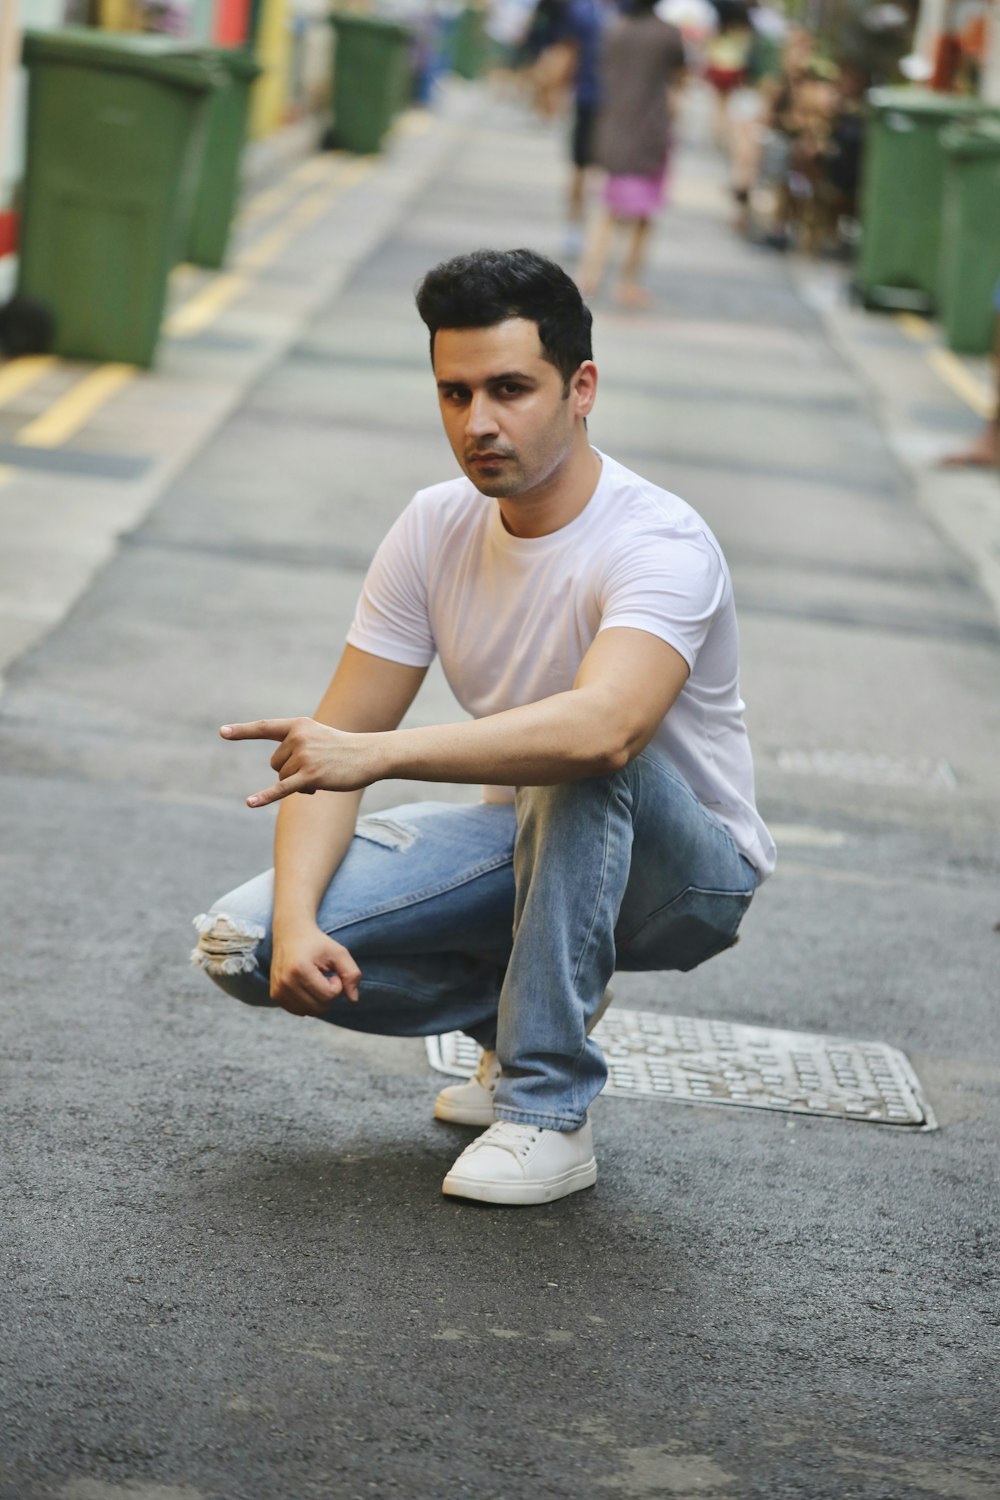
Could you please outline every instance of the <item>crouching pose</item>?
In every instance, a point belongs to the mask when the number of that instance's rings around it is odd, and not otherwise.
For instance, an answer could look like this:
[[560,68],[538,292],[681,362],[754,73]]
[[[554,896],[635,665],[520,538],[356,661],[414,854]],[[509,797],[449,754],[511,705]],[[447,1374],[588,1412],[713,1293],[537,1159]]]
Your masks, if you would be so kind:
[[[446,433],[464,475],[418,492],[384,539],[369,570],[342,657],[315,717],[224,726],[226,738],[274,741],[275,783],[247,799],[254,808],[280,799],[274,869],[227,895],[198,921],[196,960],[229,995],[370,1033],[415,1036],[462,1030],[485,1049],[476,1077],[440,1092],[435,1114],[449,1121],[487,1127],[447,1172],[444,1193],[496,1203],[535,1205],[593,1185],[597,1175],[587,1108],[606,1080],[605,1062],[590,1034],[614,970],[690,969],[731,945],[757,885],[773,868],[774,846],[755,808],[752,765],[739,696],[737,626],[728,567],[710,529],[688,505],[591,447],[585,426],[598,390],[588,311],[562,269],[528,250],[465,255],[431,270],[418,291]],[[384,778],[485,785],[481,804],[460,806],[428,800],[358,819],[362,789]],[[469,722],[399,729],[436,653]]]

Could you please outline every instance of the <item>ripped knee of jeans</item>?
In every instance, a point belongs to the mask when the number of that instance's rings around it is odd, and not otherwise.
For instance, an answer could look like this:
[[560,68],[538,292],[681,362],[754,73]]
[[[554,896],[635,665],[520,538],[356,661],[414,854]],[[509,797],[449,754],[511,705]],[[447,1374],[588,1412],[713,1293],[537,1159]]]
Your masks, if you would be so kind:
[[254,972],[258,966],[257,945],[266,935],[265,927],[219,912],[198,915],[193,921],[200,938],[191,955],[191,962],[212,977]]
[[370,814],[358,820],[355,831],[355,836],[398,852],[404,852],[412,847],[419,835],[417,829],[410,824],[387,815],[379,814]]

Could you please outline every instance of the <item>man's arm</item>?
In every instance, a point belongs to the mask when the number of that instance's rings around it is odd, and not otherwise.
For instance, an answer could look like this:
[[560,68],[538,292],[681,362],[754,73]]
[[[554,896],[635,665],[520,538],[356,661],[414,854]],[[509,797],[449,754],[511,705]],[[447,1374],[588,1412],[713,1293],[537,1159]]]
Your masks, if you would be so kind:
[[648,742],[687,681],[688,664],[672,646],[641,629],[614,627],[598,634],[583,660],[572,689],[528,705],[465,723],[393,731],[344,733],[307,719],[262,721],[225,727],[224,734],[233,739],[265,738],[281,741],[271,760],[280,781],[247,800],[252,806],[266,805],[293,792],[332,789],[351,794],[377,780],[395,777],[432,781],[541,785],[612,773],[627,764]]
[[[320,1014],[333,996],[343,992],[357,1000],[358,967],[346,949],[322,933],[315,922],[319,902],[351,843],[362,791],[354,790],[317,797],[291,797],[280,807],[275,836],[275,898],[270,994],[295,1014]],[[401,665],[347,646],[312,722],[357,735],[376,734],[395,729],[413,701],[427,669]]]

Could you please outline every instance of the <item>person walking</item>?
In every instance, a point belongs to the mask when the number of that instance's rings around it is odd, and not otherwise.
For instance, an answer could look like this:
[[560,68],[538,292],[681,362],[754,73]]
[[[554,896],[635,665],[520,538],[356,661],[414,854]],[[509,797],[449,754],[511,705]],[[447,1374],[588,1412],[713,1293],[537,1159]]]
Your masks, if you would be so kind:
[[[720,545],[692,507],[590,446],[586,425],[598,391],[589,312],[566,272],[531,250],[464,254],[429,271],[416,298],[427,328],[443,426],[463,475],[418,492],[377,549],[339,663],[315,716],[223,726],[226,739],[274,741],[274,782],[246,799],[253,808],[280,801],[273,870],[229,893],[199,919],[195,961],[232,997],[370,1033],[415,1036],[463,1030],[485,1049],[476,1076],[439,1094],[438,1117],[487,1127],[447,1172],[442,1191],[455,1197],[515,1205],[541,1204],[594,1185],[597,1170],[587,1110],[608,1076],[600,1046],[589,1036],[614,970],[690,969],[732,945],[757,886],[774,868],[774,844],[754,805],[753,770],[739,690],[737,627],[732,586]],[[390,777],[431,782],[486,783],[478,806],[425,801],[358,819],[362,789]],[[436,654],[469,721],[399,729]]]
[[567,0],[563,23],[563,36],[573,49],[573,104],[570,143],[571,170],[567,210],[566,254],[577,257],[583,249],[588,179],[595,162],[595,139],[600,100],[599,62],[602,31],[612,13],[611,0]]
[[583,295],[593,295],[600,289],[617,224],[628,226],[628,238],[617,299],[627,306],[645,306],[650,298],[640,283],[652,226],[665,201],[671,131],[676,99],[685,64],[683,41],[679,29],[653,13],[657,0],[637,0],[629,14],[618,17],[606,28],[602,44],[596,158],[607,174],[603,192],[603,212],[589,235],[577,276]]

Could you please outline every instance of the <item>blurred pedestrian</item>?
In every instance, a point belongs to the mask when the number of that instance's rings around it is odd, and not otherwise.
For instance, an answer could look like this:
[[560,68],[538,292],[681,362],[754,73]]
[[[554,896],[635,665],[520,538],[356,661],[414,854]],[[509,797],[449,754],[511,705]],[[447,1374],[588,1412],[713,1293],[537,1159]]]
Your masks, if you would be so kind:
[[686,59],[680,30],[653,13],[657,0],[637,0],[629,14],[615,18],[605,30],[601,47],[600,79],[601,101],[597,126],[597,161],[608,172],[603,191],[603,211],[590,233],[579,270],[579,283],[585,295],[596,293],[602,283],[616,225],[627,226],[628,238],[617,298],[626,306],[645,306],[650,299],[641,282],[652,225],[665,202],[672,129]]
[[705,43],[705,78],[712,90],[714,98],[713,134],[715,143],[728,152],[730,141],[729,109],[731,97],[747,83],[749,59],[754,38],[748,7],[737,0],[715,0],[718,17],[717,28]]
[[[373,1034],[436,1035],[461,1028],[485,1048],[475,1077],[440,1091],[434,1113],[442,1120],[486,1127],[444,1178],[445,1194],[495,1203],[537,1205],[589,1187],[598,1175],[587,1111],[608,1076],[601,1048],[589,1036],[607,1001],[613,968],[688,970],[731,946],[756,887],[774,866],[774,845],[754,806],[752,764],[739,689],[737,625],[730,576],[718,543],[692,507],[592,448],[585,427],[598,390],[589,312],[565,271],[529,250],[463,255],[428,272],[416,298],[427,329],[443,424],[463,476],[418,492],[380,546],[366,579],[344,654],[315,717],[225,726],[225,737],[278,742],[271,763],[279,780],[248,800],[255,807],[279,801],[274,870],[230,893],[200,919],[196,961],[233,997]],[[357,820],[362,788],[387,779],[489,784],[479,806],[425,801]],[[398,729],[436,654],[470,721]]]
[[563,18],[563,38],[573,47],[573,106],[570,145],[571,171],[567,210],[566,255],[573,258],[579,255],[583,247],[588,175],[596,160],[595,143],[600,97],[599,63],[602,33],[613,12],[610,0],[567,0]]

